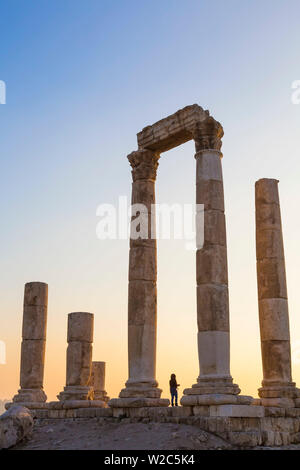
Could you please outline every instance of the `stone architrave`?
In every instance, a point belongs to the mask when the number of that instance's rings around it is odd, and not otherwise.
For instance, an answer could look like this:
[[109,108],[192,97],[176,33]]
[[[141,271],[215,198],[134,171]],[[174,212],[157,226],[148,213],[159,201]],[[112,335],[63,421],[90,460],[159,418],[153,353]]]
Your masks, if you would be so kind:
[[58,395],[58,399],[63,402],[73,400],[71,401],[89,400],[93,399],[93,389],[90,384],[92,364],[92,346],[93,340],[94,314],[83,312],[73,312],[68,315],[68,339],[66,374],[66,385],[63,392]]
[[[194,406],[203,404],[203,398],[213,406],[222,395],[222,403],[234,404],[238,403],[237,396],[240,391],[239,387],[234,383],[230,373],[230,341],[227,260],[227,252],[222,169],[221,162],[222,155],[220,151],[223,132],[222,125],[209,116],[205,121],[196,124],[193,134],[196,148],[196,203],[204,205],[204,226],[196,223],[197,235],[196,270],[197,288],[198,349],[200,372],[197,382],[192,388],[183,390],[184,395],[181,400],[181,405]],[[203,246],[198,242],[203,239]],[[251,399],[246,402],[250,403]]]
[[13,402],[18,404],[25,403],[32,407],[36,402],[36,406],[47,401],[47,397],[43,389],[45,354],[48,295],[48,285],[41,282],[30,282],[25,285],[23,317],[21,353],[20,380],[20,388],[17,395],[13,396]]
[[93,388],[93,399],[96,400],[103,400],[104,402],[108,402],[109,398],[105,389],[105,375],[106,363],[102,361],[93,361],[92,364],[92,370],[91,381],[90,383]]
[[278,180],[265,178],[257,181],[255,187],[256,221],[256,249],[259,314],[263,373],[262,387],[258,390],[262,405],[267,406],[293,407],[299,395],[299,391],[292,380],[290,338],[288,305],[286,279],[284,251],[278,185]]

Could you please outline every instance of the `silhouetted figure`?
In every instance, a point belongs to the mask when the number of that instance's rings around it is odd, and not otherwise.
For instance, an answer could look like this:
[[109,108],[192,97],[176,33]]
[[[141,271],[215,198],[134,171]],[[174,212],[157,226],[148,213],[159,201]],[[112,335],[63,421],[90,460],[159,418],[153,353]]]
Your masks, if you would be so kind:
[[175,406],[178,406],[178,396],[177,387],[181,386],[179,385],[181,384],[177,384],[176,376],[175,374],[171,374],[171,377],[169,383],[170,387],[171,399],[171,403],[173,407],[174,405],[174,397],[175,399]]

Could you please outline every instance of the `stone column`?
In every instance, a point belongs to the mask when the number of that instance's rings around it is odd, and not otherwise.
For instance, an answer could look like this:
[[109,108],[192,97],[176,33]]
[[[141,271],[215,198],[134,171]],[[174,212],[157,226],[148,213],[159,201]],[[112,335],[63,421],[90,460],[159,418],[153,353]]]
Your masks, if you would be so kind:
[[93,390],[90,384],[92,363],[92,347],[93,337],[94,315],[90,313],[82,312],[76,312],[68,314],[68,339],[66,374],[66,385],[63,392],[58,395],[59,401],[78,400],[88,400],[93,398]]
[[128,315],[128,347],[129,377],[126,383],[126,387],[119,393],[119,399],[114,399],[109,402],[110,406],[122,407],[139,406],[168,406],[169,400],[160,399],[161,393],[156,380],[156,347],[157,301],[156,281],[157,277],[156,256],[155,213],[155,184],[159,155],[152,151],[142,149],[131,153],[128,158],[132,168],[132,215],[129,262]]
[[93,396],[94,400],[103,400],[104,402],[108,402],[109,398],[105,389],[105,368],[106,364],[105,362],[97,361],[93,361],[92,364],[92,368],[91,385],[93,388]]
[[[221,163],[222,154],[220,151],[223,132],[222,126],[210,116],[205,121],[199,122],[193,132],[196,148],[196,203],[204,205],[204,225],[197,222],[197,241],[196,264],[197,294],[198,346],[200,373],[197,382],[191,389],[184,390],[184,395],[181,400],[182,405],[194,405],[224,403],[237,403],[237,395],[241,390],[233,382],[230,372],[229,302],[228,295],[227,253],[222,170]],[[222,395],[216,402],[215,394]],[[203,240],[203,247],[199,241]]]
[[38,404],[46,402],[47,398],[43,390],[44,366],[45,354],[47,316],[48,294],[48,285],[40,282],[30,282],[25,285],[23,319],[21,354],[20,381],[20,389],[13,399],[13,402]]
[[263,373],[262,388],[258,389],[262,404],[266,406],[294,406],[293,398],[297,398],[298,392],[292,380],[288,305],[283,241],[278,189],[278,180],[272,179],[259,179],[255,185],[256,221],[256,247],[259,314]]

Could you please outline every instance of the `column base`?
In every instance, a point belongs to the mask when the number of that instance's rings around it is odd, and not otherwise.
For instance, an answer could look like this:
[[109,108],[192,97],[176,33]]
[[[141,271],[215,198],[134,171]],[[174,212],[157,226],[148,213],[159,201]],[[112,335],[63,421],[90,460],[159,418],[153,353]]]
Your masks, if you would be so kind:
[[260,398],[260,401],[263,406],[269,406],[289,408],[290,407],[300,407],[300,389],[297,388],[295,382],[274,382],[262,381],[262,387],[258,390],[258,394]]
[[240,392],[238,385],[232,383],[232,377],[228,376],[220,377],[200,377],[198,379],[196,384],[192,385],[192,388],[185,389],[183,392],[184,395],[181,399],[181,404],[184,406],[210,405],[223,404],[250,404],[252,401],[252,397],[244,396],[236,397]]
[[161,396],[162,390],[158,388],[135,387],[129,387],[131,388],[126,388],[122,389],[119,395],[119,398],[144,398],[159,399]]
[[130,379],[126,383],[126,387],[122,389],[118,397],[120,398],[112,399],[107,403],[111,407],[123,408],[132,407],[161,407],[169,406],[170,402],[169,399],[164,399],[160,398],[162,391],[159,387],[158,389],[158,384],[156,380],[144,380],[138,381]]
[[13,402],[19,404],[27,402],[28,403],[34,402],[35,403],[44,403],[47,401],[47,397],[45,393],[42,389],[20,389],[17,394],[13,397]]
[[109,395],[108,397],[106,391],[94,391],[94,395],[93,400],[101,400],[107,403],[110,399]]
[[57,395],[58,400],[63,402],[69,400],[73,401],[82,400],[93,400],[93,387],[87,386],[68,386],[64,387],[64,391]]

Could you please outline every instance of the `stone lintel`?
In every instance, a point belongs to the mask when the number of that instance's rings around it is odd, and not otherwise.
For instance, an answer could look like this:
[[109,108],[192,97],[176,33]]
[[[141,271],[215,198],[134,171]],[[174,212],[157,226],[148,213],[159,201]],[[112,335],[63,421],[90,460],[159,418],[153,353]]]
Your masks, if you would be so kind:
[[152,125],[145,127],[142,131],[137,134],[138,146],[139,149],[148,149],[160,152],[164,152],[182,144],[192,139],[193,138],[192,131],[197,123],[209,118],[209,111],[206,111],[197,104],[193,104],[185,107],[179,110],[173,114],[165,118],[160,120]]

